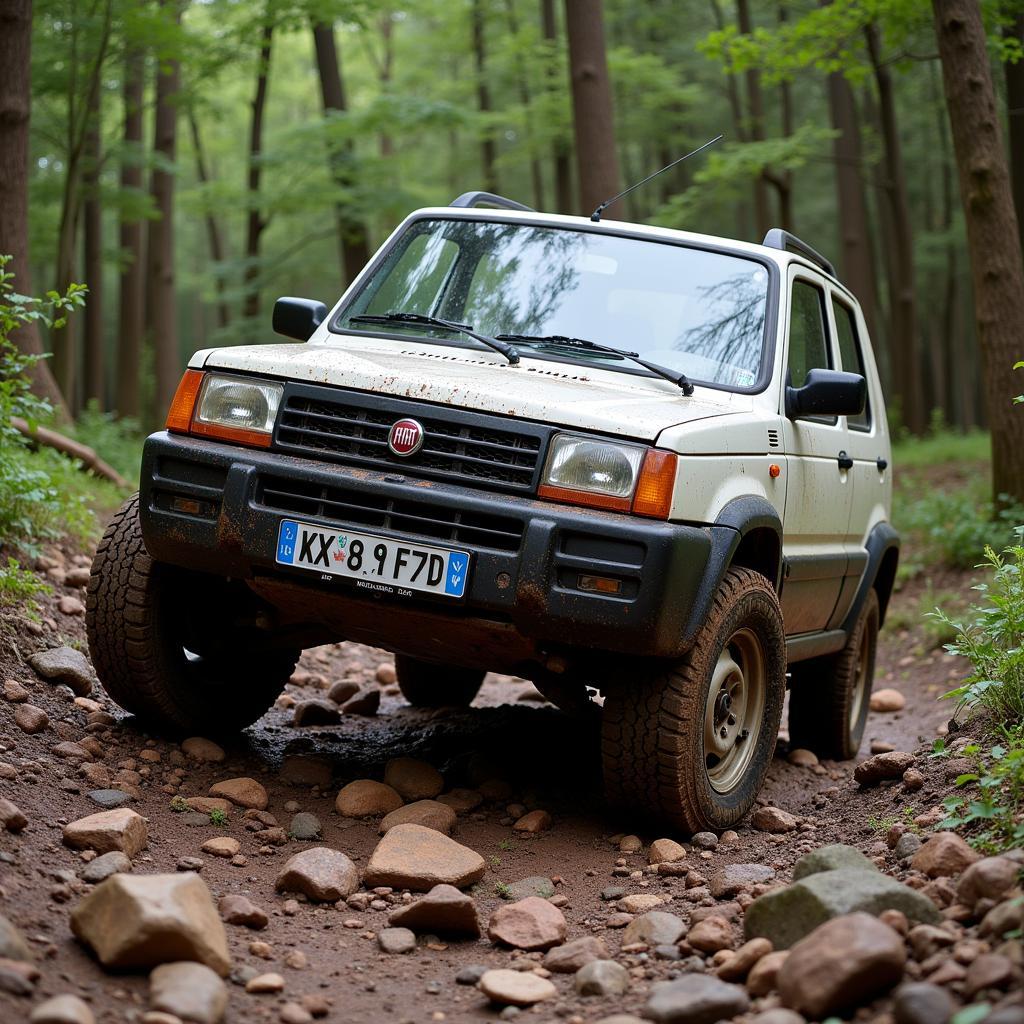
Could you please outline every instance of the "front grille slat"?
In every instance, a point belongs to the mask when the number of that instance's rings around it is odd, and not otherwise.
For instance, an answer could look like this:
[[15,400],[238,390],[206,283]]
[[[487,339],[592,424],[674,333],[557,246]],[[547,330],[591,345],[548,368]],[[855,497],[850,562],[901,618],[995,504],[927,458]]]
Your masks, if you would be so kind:
[[[355,465],[397,468],[410,475],[455,480],[469,486],[487,486],[523,493],[533,492],[537,484],[548,428],[455,409],[420,406],[381,394],[366,395],[293,385],[286,391],[275,436],[276,449]],[[424,426],[424,444],[417,454],[405,458],[393,455],[386,441],[393,422],[411,415]]]
[[506,551],[519,550],[525,525],[520,519],[452,508],[444,503],[379,495],[354,486],[308,484],[282,477],[263,475],[258,479],[255,502],[264,509],[280,514],[311,517],[347,525],[389,530],[406,535],[455,544]]

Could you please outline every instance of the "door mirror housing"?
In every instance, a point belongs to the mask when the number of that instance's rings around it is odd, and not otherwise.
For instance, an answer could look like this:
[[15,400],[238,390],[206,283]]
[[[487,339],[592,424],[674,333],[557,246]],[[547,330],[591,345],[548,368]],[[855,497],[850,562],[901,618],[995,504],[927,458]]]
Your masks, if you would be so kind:
[[799,388],[786,386],[786,416],[791,419],[808,416],[856,416],[863,412],[867,398],[867,385],[865,377],[859,374],[822,368],[815,368],[808,371],[805,383]]
[[304,342],[310,338],[318,326],[326,319],[328,312],[327,307],[321,302],[301,297],[282,297],[277,299],[273,307],[272,326],[275,333]]

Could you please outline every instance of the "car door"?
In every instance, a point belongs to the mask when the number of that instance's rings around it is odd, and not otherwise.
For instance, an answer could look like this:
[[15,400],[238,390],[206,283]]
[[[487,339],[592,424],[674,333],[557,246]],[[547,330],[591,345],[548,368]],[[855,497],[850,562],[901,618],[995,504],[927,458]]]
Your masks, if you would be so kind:
[[868,532],[879,520],[885,518],[891,490],[891,476],[887,461],[889,447],[887,425],[883,417],[880,385],[870,351],[866,328],[861,312],[842,290],[830,286],[830,313],[841,369],[864,376],[867,382],[868,397],[863,413],[845,418],[847,434],[845,449],[853,465],[849,471],[853,486],[853,490],[846,546],[848,561],[845,580],[829,625],[835,627],[841,624],[855,596],[859,582],[867,565],[868,557],[865,545]]
[[[842,417],[786,417],[783,394],[783,430],[789,477],[785,500],[783,612],[787,636],[821,630],[829,625],[842,589],[848,566],[847,543],[855,482],[847,458],[847,431]],[[791,263],[788,282],[790,296],[785,383],[799,389],[811,368],[837,369],[837,351],[832,339],[828,288],[823,277],[802,266]]]

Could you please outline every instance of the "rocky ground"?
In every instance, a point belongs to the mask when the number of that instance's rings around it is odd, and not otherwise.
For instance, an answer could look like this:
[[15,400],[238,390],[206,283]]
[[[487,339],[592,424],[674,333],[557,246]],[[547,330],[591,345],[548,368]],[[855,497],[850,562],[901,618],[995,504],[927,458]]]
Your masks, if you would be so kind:
[[[830,1017],[897,1024],[941,1024],[968,1003],[977,1010],[957,1022],[1023,1023],[1020,860],[980,857],[954,835],[934,833],[938,804],[964,766],[957,738],[945,760],[927,756],[951,709],[934,699],[956,682],[963,667],[928,645],[919,627],[883,636],[875,705],[859,763],[824,763],[781,742],[759,809],[737,832],[689,837],[642,832],[630,818],[613,818],[601,801],[595,730],[552,709],[525,681],[491,676],[470,710],[431,712],[408,708],[397,689],[389,655],[348,644],[307,652],[278,706],[230,745],[197,736],[180,743],[147,735],[94,685],[86,658],[82,615],[88,555],[53,549],[39,563],[56,587],[39,623],[8,613],[0,634],[0,1021],[71,1022],[283,1021],[410,1022],[510,1019],[618,1024],[634,1022],[798,1024]],[[894,606],[916,609],[922,588],[910,585]]]

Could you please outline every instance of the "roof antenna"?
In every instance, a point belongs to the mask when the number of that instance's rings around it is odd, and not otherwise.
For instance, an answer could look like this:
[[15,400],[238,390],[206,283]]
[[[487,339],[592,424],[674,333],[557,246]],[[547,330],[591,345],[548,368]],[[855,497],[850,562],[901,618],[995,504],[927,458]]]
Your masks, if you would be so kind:
[[590,218],[593,222],[600,222],[602,213],[605,209],[634,190],[650,181],[654,178],[679,164],[721,140],[724,136],[720,133],[718,136],[710,140],[696,149],[676,160],[633,185],[617,195],[602,203],[595,209]]

